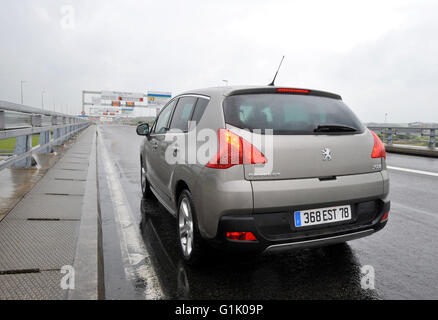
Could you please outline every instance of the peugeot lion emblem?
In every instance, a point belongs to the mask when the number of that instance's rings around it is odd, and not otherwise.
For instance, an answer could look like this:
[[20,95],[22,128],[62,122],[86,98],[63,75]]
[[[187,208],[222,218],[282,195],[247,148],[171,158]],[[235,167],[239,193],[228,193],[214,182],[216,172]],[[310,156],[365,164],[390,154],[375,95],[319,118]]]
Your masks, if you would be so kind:
[[323,161],[331,161],[332,159],[331,150],[327,148],[323,148],[322,151],[322,157]]

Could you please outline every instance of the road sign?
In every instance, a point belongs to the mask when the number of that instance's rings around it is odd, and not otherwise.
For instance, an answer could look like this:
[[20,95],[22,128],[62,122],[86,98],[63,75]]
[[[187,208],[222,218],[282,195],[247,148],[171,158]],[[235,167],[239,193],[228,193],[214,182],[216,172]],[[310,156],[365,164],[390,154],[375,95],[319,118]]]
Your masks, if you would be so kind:
[[143,99],[144,95],[143,93],[120,92],[114,91],[102,91],[101,98],[103,100],[109,100],[116,101],[114,100],[127,101],[140,101],[140,99]]
[[171,93],[169,92],[168,92],[148,91],[148,96],[147,94],[148,100],[148,105],[152,105],[161,106],[166,104],[172,97]]

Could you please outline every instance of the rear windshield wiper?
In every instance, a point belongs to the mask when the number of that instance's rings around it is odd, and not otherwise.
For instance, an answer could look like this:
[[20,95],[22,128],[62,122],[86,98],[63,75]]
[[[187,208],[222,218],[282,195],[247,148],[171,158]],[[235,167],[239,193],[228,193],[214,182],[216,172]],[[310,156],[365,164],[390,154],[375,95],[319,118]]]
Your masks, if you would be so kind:
[[354,132],[358,130],[357,128],[352,127],[344,125],[317,125],[314,129],[313,131],[316,132]]

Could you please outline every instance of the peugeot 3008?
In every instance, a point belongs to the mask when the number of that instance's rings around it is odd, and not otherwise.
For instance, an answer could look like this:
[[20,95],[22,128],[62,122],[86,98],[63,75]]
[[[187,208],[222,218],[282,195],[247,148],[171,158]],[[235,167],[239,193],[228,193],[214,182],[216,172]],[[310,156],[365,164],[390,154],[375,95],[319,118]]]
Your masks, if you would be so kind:
[[[212,246],[248,252],[271,252],[290,249],[335,244],[367,236],[383,228],[386,224],[390,207],[388,178],[385,147],[378,136],[363,125],[337,94],[314,90],[267,86],[263,87],[217,87],[190,91],[176,96],[165,105],[152,126],[143,123],[137,127],[137,134],[146,136],[140,148],[141,186],[144,197],[152,195],[177,219],[177,237],[183,259],[190,264],[198,263],[207,249]],[[196,149],[175,143],[175,137],[189,140],[192,133],[215,132],[215,137],[209,139],[202,137],[195,138]],[[212,139],[218,142],[214,152],[203,152],[201,145]],[[183,156],[185,161],[169,161],[168,155]],[[206,157],[207,161],[198,161],[199,154]],[[196,153],[194,161],[186,161]]]

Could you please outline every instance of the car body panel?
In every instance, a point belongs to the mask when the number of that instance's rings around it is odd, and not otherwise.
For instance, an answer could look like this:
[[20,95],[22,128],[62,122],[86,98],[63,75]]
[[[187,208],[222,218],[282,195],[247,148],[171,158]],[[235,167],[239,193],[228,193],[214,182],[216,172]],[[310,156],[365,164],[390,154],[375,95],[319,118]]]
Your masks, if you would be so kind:
[[330,202],[346,202],[351,199],[365,199],[384,195],[384,181],[380,172],[370,173],[353,175],[337,176],[336,179],[323,181],[317,178],[279,180],[269,181],[251,181],[253,189],[255,212],[274,212],[287,209],[299,205],[309,205]]
[[[360,134],[338,135],[271,135],[268,139],[272,139],[273,151],[267,150],[260,143],[263,139],[263,135],[253,133],[227,125],[230,130],[252,142],[254,146],[258,148],[264,154],[267,159],[266,167],[276,175],[265,175],[264,170],[260,170],[258,175],[254,168],[263,168],[259,165],[245,165],[245,179],[250,180],[274,180],[328,177],[332,176],[349,175],[377,172],[381,170],[381,158],[371,158],[374,141],[372,134],[367,130]],[[324,150],[328,150],[330,158],[326,159],[324,156]]]
[[253,199],[251,182],[245,180],[243,170],[241,166],[234,166],[225,170],[220,170],[203,167],[199,172],[195,187],[192,193],[196,209],[200,212],[198,215],[199,228],[202,235],[207,238],[212,238],[216,237],[218,224],[221,216],[228,214],[237,215],[248,214],[252,214],[253,210]]

